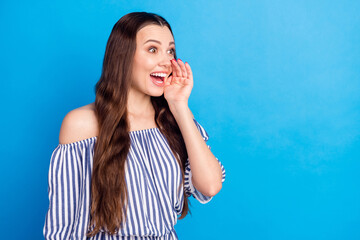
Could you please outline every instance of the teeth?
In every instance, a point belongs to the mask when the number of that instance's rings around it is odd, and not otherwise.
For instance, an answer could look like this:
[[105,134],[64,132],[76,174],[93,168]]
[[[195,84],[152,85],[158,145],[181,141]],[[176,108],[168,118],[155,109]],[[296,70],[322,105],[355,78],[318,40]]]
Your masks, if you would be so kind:
[[158,77],[165,77],[168,75],[165,73],[151,73],[150,75]]

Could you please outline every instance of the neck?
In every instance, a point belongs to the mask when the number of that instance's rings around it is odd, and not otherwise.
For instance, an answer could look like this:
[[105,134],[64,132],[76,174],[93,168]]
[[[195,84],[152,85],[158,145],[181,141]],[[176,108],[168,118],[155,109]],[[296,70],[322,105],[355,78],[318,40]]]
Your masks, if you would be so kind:
[[136,90],[131,89],[129,92],[128,96],[127,107],[127,111],[129,115],[138,116],[144,116],[148,115],[153,114],[154,110],[153,106],[152,105],[150,96],[136,91]]

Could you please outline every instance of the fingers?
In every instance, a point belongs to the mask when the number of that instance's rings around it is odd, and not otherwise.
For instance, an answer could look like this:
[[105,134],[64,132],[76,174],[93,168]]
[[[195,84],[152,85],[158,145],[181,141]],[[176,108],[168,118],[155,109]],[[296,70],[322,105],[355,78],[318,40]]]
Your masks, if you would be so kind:
[[187,72],[185,68],[185,66],[182,60],[180,59],[178,59],[178,63],[180,67],[182,73],[182,77],[187,78]]
[[176,60],[174,59],[172,59],[171,62],[172,63],[173,77],[180,77],[182,76],[180,67],[179,66]]
[[185,66],[187,72],[187,76],[191,79],[193,76],[192,71],[190,66],[186,61]]
[[[177,62],[175,59],[171,60],[173,71],[173,76],[176,77],[180,77],[187,78],[189,75],[189,70],[186,68],[190,68],[191,67],[187,63],[183,64],[185,63],[180,59],[179,58]],[[191,73],[191,69],[190,70],[190,74]],[[187,65],[188,67],[185,66]]]
[[174,76],[170,76],[165,82],[165,86],[167,86],[171,85],[173,77]]

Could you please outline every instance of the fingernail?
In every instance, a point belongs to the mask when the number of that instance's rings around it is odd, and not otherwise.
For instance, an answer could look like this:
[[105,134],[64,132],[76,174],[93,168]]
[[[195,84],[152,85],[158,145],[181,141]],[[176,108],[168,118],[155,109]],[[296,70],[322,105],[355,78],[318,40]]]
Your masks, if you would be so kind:
[[178,60],[182,61],[179,57]]

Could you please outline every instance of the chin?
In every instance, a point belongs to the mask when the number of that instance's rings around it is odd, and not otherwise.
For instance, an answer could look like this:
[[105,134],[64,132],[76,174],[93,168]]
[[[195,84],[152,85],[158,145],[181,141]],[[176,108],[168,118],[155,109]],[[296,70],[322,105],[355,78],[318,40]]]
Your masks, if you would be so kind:
[[163,95],[164,93],[164,91],[152,91],[150,95],[149,93],[150,96],[155,97],[159,97]]
[[164,94],[164,87],[152,86],[148,86],[147,89],[146,94],[153,97],[159,97]]

